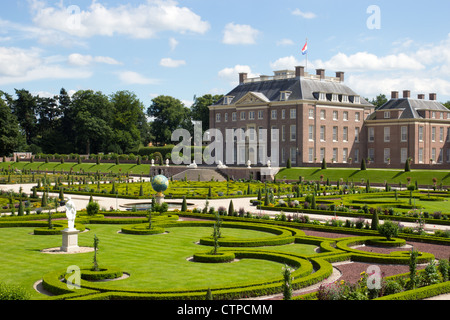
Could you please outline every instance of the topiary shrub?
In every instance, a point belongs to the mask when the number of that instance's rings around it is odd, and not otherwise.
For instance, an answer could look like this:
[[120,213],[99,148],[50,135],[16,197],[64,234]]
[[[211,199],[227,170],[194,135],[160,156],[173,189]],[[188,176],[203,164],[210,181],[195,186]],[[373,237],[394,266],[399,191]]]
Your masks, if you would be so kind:
[[223,263],[230,262],[235,260],[235,254],[232,252],[222,252],[220,253],[213,254],[209,253],[200,253],[194,254],[193,259],[195,262],[210,263]]
[[378,230],[381,235],[385,237],[389,241],[391,241],[392,238],[398,235],[399,228],[397,224],[391,221],[387,220],[382,225],[378,226]]

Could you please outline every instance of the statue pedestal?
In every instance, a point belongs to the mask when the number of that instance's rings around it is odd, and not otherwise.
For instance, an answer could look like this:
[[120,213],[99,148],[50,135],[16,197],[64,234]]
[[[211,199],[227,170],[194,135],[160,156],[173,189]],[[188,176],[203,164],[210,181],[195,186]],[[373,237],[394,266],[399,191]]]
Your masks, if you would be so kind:
[[74,229],[66,229],[62,231],[62,242],[61,251],[68,252],[74,252],[79,250],[80,249],[78,245],[78,235],[81,231]]
[[155,200],[157,205],[162,205],[162,204],[164,201],[164,195],[157,195],[156,197],[155,195]]

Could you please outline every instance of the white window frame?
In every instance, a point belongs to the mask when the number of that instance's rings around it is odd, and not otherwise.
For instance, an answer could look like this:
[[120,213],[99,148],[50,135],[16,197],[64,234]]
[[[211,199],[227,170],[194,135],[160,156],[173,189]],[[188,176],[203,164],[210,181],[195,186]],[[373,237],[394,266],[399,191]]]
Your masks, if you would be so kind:
[[407,142],[408,128],[407,126],[401,126],[401,142]]
[[390,127],[384,127],[384,142],[390,142]]

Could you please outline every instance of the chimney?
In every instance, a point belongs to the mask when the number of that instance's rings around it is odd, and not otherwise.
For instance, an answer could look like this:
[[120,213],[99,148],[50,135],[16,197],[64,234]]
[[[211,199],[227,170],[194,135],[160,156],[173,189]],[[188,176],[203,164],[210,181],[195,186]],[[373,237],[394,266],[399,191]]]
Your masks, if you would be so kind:
[[326,79],[325,78],[325,70],[323,69],[316,69],[316,75],[320,76],[320,80]]
[[437,94],[435,93],[430,93],[429,96],[429,100],[434,101],[438,100],[437,99]]
[[418,99],[420,100],[424,100],[425,99],[425,95],[423,94],[418,94]]
[[392,91],[391,94],[391,99],[398,99],[399,96],[399,92],[397,91]]
[[239,82],[240,84],[244,83],[247,78],[247,73],[239,73]]
[[304,72],[305,74],[304,67],[302,66],[297,66],[295,70],[295,76],[298,77],[304,77]]
[[340,82],[344,82],[344,72],[336,72],[336,78],[339,78]]
[[404,90],[403,93],[403,98],[410,98],[410,91],[408,90]]

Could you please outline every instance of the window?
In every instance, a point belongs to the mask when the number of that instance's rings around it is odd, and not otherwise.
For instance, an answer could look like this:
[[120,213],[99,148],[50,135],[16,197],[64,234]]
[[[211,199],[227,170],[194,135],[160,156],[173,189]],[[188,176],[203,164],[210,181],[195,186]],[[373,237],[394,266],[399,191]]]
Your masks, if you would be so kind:
[[347,162],[348,156],[348,148],[344,148],[343,151],[343,157],[342,161],[345,163]]
[[432,119],[435,119],[436,117],[436,113],[434,110],[432,113]]
[[321,101],[325,101],[326,99],[326,94],[322,92],[320,92],[319,95],[319,100]]
[[448,127],[447,130],[447,140],[446,138],[447,142],[450,142],[450,127]]
[[276,126],[272,126],[271,129],[271,135],[272,141],[280,141],[278,140],[279,138],[279,131]]
[[450,148],[449,148],[447,149],[446,150],[446,155],[447,153],[446,160],[447,158],[447,163],[450,163]]
[[443,142],[444,140],[444,128],[442,127],[438,128],[440,129],[440,142]]
[[384,127],[384,142],[390,142],[390,127]]
[[338,120],[338,111],[333,111],[333,120]]
[[333,148],[333,156],[334,162],[338,162],[338,148]]
[[384,163],[388,163],[390,160],[390,148],[385,148],[384,151]]
[[290,139],[291,141],[295,141],[296,139],[296,125],[291,125],[290,128]]
[[406,142],[407,140],[407,126],[402,126],[401,129],[401,140],[402,142]]
[[336,94],[332,94],[332,101],[334,102],[338,102],[338,95]]
[[224,116],[224,121],[227,122],[228,122],[228,113],[225,113]]
[[309,119],[314,119],[314,109],[309,109]]
[[325,120],[326,118],[326,110],[321,110],[320,113],[320,118],[321,120]]
[[313,125],[309,125],[309,129],[308,133],[309,141],[314,141],[314,127]]
[[298,110],[294,109],[290,109],[290,119],[296,119],[296,111]]
[[311,164],[313,162],[314,156],[313,158],[314,152],[314,148],[309,148],[308,153],[308,160]]
[[276,120],[277,118],[277,111],[276,110],[272,110],[271,114],[271,118],[272,120]]
[[348,141],[348,127],[344,127],[343,130],[343,141],[346,142]]
[[335,126],[333,128],[333,141],[336,142],[338,141],[338,128],[339,127]]
[[320,151],[320,161],[324,161],[323,160],[325,157],[325,148],[321,148]]
[[284,109],[282,109],[282,119],[285,119],[286,117],[286,110]]
[[321,126],[320,129],[320,139],[321,141],[325,141],[325,126]]
[[423,126],[419,126],[418,131],[418,138],[421,143],[423,140]]
[[280,96],[280,100],[283,101],[287,101],[289,98],[291,94],[291,92],[289,91],[285,91],[281,92]]
[[356,104],[360,104],[360,97],[359,96],[355,96],[354,99],[354,103]]
[[433,127],[432,128],[431,140],[434,142],[436,138],[436,129],[437,128]]
[[282,134],[282,141],[285,141],[286,132],[284,131],[286,131],[285,128],[287,126],[283,125],[282,126],[281,130]]
[[354,152],[354,161],[355,163],[359,162],[359,149],[355,149]]
[[254,142],[258,141],[256,139],[256,131],[254,127],[250,127],[248,128],[249,134],[249,141]]
[[368,151],[368,159],[373,160],[375,159],[375,153],[373,148],[369,148]]
[[225,96],[223,102],[224,105],[230,105],[232,101],[234,98],[233,96]]
[[255,118],[255,111],[250,111],[249,114],[249,120],[254,120]]
[[373,127],[369,127],[368,130],[368,141],[370,142],[374,142],[374,129]]
[[237,121],[237,114],[238,113],[234,112],[232,114],[232,121]]
[[436,160],[436,148],[432,148],[432,152],[431,159],[434,163]]
[[348,97],[347,95],[342,95],[342,103],[348,103],[349,102]]
[[222,114],[218,113],[216,115],[216,122],[221,122],[221,115]]
[[294,164],[297,162],[297,149],[295,147],[291,147],[290,151],[290,155],[291,163],[295,163]]
[[355,142],[359,142],[360,128],[356,127],[355,130]]
[[281,162],[284,163],[285,163],[285,149],[283,148],[281,148]]
[[444,119],[444,114],[442,111],[440,114],[440,119]]
[[441,147],[438,158],[438,163],[442,163],[443,161],[443,150]]
[[423,153],[424,149],[423,148],[419,148],[418,155],[418,161],[419,163],[423,163]]
[[355,114],[355,121],[358,122],[360,121],[360,114],[361,113],[357,112]]
[[241,112],[240,115],[240,120],[245,120],[246,118],[246,112]]
[[344,121],[348,121],[349,113],[346,111],[344,111],[343,114],[343,119]]
[[401,163],[406,163],[407,159],[407,148],[401,148]]
[[386,119],[390,119],[390,111],[385,111],[384,114],[384,118]]
[[259,110],[258,113],[258,119],[261,119],[259,120],[263,119],[264,112],[262,111],[264,110]]

